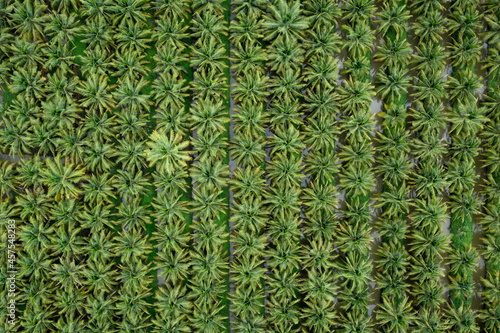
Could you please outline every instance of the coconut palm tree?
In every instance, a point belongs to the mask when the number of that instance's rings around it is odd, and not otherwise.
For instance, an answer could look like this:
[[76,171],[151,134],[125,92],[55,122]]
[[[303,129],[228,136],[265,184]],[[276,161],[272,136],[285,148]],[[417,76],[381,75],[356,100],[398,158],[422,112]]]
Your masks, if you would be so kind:
[[181,136],[173,132],[167,133],[163,131],[154,131],[151,135],[151,141],[146,144],[150,147],[146,152],[146,159],[150,162],[150,166],[157,165],[158,169],[166,172],[181,169],[187,165],[187,162],[191,160],[190,153],[186,148],[189,146],[189,141],[183,140]]
[[37,39],[42,40],[44,37],[44,26],[46,23],[48,17],[45,13],[47,6],[43,3],[25,0],[23,1],[17,1],[11,4],[8,8],[13,27],[20,37],[27,41],[31,41]]
[[83,96],[80,99],[80,103],[82,107],[89,108],[94,111],[104,112],[115,106],[113,99],[113,96],[110,92],[110,88],[108,85],[108,78],[104,75],[93,74],[88,77],[86,81],[80,82],[80,86],[77,88],[77,92]]
[[50,159],[46,159],[46,169],[42,170],[41,175],[42,183],[48,186],[47,196],[54,197],[56,201],[58,201],[64,198],[68,199],[76,197],[82,192],[76,185],[84,179],[85,172],[85,168],[80,167],[69,164],[63,163],[61,156],[55,156],[54,162]]
[[268,6],[269,12],[269,16],[266,17],[262,28],[267,29],[268,33],[264,38],[266,40],[273,40],[277,37],[295,37],[299,38],[302,37],[303,31],[308,28],[309,22],[307,18],[301,14],[301,6],[299,2],[288,3],[282,0],[278,0],[275,4]]
[[111,17],[112,20],[115,25],[126,23],[133,23],[142,22],[146,23],[150,15],[149,13],[150,5],[147,1],[143,0],[113,0],[111,8],[110,6],[110,11],[114,13]]

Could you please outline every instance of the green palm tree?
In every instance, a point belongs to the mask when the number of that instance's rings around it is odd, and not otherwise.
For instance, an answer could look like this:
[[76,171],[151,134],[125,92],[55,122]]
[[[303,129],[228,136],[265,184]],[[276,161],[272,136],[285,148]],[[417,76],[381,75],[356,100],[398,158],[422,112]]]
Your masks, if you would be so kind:
[[51,70],[55,68],[59,69],[65,73],[70,70],[75,63],[75,58],[72,54],[73,49],[71,49],[68,43],[64,44],[55,41],[48,44],[48,45],[44,50],[45,56],[48,58],[43,66]]
[[444,318],[440,313],[435,311],[431,311],[425,308],[423,308],[422,312],[416,317],[414,322],[416,326],[415,328],[415,332],[423,333],[426,332],[434,332],[438,333],[443,332],[447,332],[450,328],[449,321]]
[[114,221],[111,218],[111,206],[106,203],[99,202],[95,205],[84,205],[84,211],[79,213],[79,219],[84,222],[81,222],[82,228],[89,228],[93,232],[97,232],[102,229],[106,226],[113,228],[115,225]]
[[46,102],[42,102],[42,119],[47,123],[49,127],[53,128],[57,128],[60,130],[68,130],[72,129],[75,122],[80,118],[78,114],[80,110],[73,104],[68,103],[66,100],[61,97],[56,97]]
[[313,0],[313,1],[305,3],[304,14],[305,16],[310,18],[312,22],[312,28],[322,27],[321,28],[331,25],[336,26],[341,16],[341,9],[333,3],[328,1],[322,0]]
[[229,35],[227,34],[228,29],[225,24],[223,15],[212,12],[199,11],[193,18],[192,37],[198,38],[198,43],[203,43],[207,41],[211,38],[215,38],[218,42],[222,42],[221,37]]
[[341,321],[340,325],[342,332],[372,332],[372,325],[370,321],[370,317],[360,311],[354,312],[347,312],[345,315],[341,313]]
[[336,86],[336,82],[335,82],[338,77],[337,71],[339,66],[337,61],[334,57],[320,56],[312,56],[310,60],[310,64],[303,73],[305,82],[308,82],[310,89],[320,86],[323,88],[333,88]]
[[383,302],[377,312],[377,319],[380,325],[386,330],[390,332],[405,332],[409,329],[412,320],[416,319],[416,317],[412,312],[411,302],[408,301],[408,298],[404,298],[403,300],[399,301],[393,298],[390,298],[386,296],[383,296]]
[[147,314],[147,299],[150,295],[149,290],[145,289],[140,292],[133,292],[124,288],[122,288],[116,297],[115,310],[115,315],[120,315],[126,318],[133,320],[138,317],[141,318]]
[[87,165],[90,171],[95,172],[103,172],[105,173],[110,171],[114,165],[113,160],[112,162],[113,149],[112,145],[107,143],[104,144],[99,141],[94,139],[86,143],[87,155],[84,159],[85,164]]
[[308,206],[310,214],[323,213],[329,215],[334,214],[336,208],[338,203],[338,199],[336,197],[337,192],[334,186],[330,184],[326,185],[318,182],[313,182],[311,186],[305,189],[303,198],[304,202],[304,205]]
[[224,198],[220,197],[222,190],[212,190],[206,187],[199,188],[195,188],[193,191],[192,211],[194,212],[194,218],[217,219],[220,215],[224,213],[227,208],[224,202]]
[[219,303],[215,303],[215,304],[211,306],[206,305],[199,305],[195,304],[196,310],[197,311],[193,311],[192,317],[190,317],[190,321],[192,324],[194,332],[215,333],[219,331],[224,328],[226,317],[219,313],[224,309],[224,306]]
[[414,87],[415,91],[412,95],[418,100],[422,101],[426,104],[439,104],[441,99],[448,97],[445,90],[447,87],[447,82],[443,79],[445,78],[439,74],[441,73],[431,72],[428,75],[426,72],[422,72],[422,75],[417,78],[417,82]]
[[[116,120],[116,125],[109,121],[113,125],[117,132],[119,132],[121,136],[131,143],[135,140],[139,140],[143,138],[147,134],[148,124],[148,114],[139,110],[134,111],[127,107],[118,114]],[[98,131],[103,132],[102,124],[101,126],[94,126]],[[115,134],[110,131],[109,136]],[[114,120],[113,118],[110,120]]]
[[88,322],[92,323],[89,328],[90,330],[93,325],[95,330],[99,329],[95,325],[104,329],[110,329],[109,326],[113,321],[112,309],[114,308],[113,299],[107,297],[105,293],[100,292],[94,297],[89,297],[87,301],[86,311],[92,319]]
[[89,48],[85,49],[84,54],[86,56],[80,56],[76,59],[79,59],[81,63],[81,67],[80,68],[83,76],[87,77],[95,75],[100,76],[107,75],[109,69],[111,65],[111,61],[112,57],[107,54],[106,50],[99,46],[93,48]]
[[[154,217],[159,220],[160,223],[165,223],[170,226],[172,223],[176,223],[183,220],[185,214],[187,214],[189,210],[185,201],[184,203],[181,193],[174,191],[162,191],[157,197],[153,199],[152,206],[155,210],[153,214]],[[163,244],[163,241],[159,242]]]
[[86,25],[82,26],[80,34],[84,38],[80,41],[87,44],[88,48],[92,49],[98,47],[109,52],[114,46],[113,36],[114,32],[109,26],[108,22],[104,18],[100,17],[100,18],[88,21]]
[[187,32],[187,26],[180,21],[171,19],[166,19],[157,21],[159,25],[153,30],[152,39],[156,41],[156,46],[159,48],[165,47],[168,48],[176,48],[182,50],[188,46],[185,41],[185,40],[191,36]]
[[193,81],[191,81],[191,85],[194,97],[199,100],[208,99],[217,100],[215,99],[226,100],[227,85],[225,83],[224,74],[211,70],[207,70],[203,69],[195,72]]
[[407,9],[406,4],[400,5],[394,1],[384,3],[383,10],[378,13],[379,19],[374,21],[379,24],[378,31],[381,36],[385,36],[390,28],[395,32],[395,36],[394,40],[399,40],[400,35],[407,31],[406,30],[407,21],[412,17]]
[[347,38],[344,44],[347,47],[350,54],[356,57],[360,57],[370,51],[372,46],[372,43],[375,37],[375,33],[369,26],[366,21],[360,21],[362,22],[353,26],[347,25],[343,25],[342,29],[346,32]]
[[43,39],[45,31],[44,26],[46,23],[48,17],[45,13],[47,6],[43,3],[36,1],[25,0],[23,1],[17,1],[13,3],[7,8],[10,13],[10,19],[12,22],[14,28],[21,38],[25,39],[26,41],[30,41],[38,39]]
[[367,166],[360,168],[356,168],[350,163],[340,177],[340,186],[347,192],[349,196],[354,197],[360,195],[364,196],[369,194],[372,189],[375,185],[375,181],[373,175]]
[[[400,66],[407,69],[411,59],[411,52],[412,50],[407,40],[403,38],[398,39],[385,39],[377,50],[377,52],[374,56],[374,61],[382,61],[382,66],[387,68],[391,70],[396,67]],[[422,45],[422,47],[427,47],[426,45]],[[417,57],[419,53],[414,57]]]
[[450,58],[453,60],[452,65],[458,68],[468,67],[472,66],[480,60],[481,49],[481,45],[478,37],[474,36],[470,37],[468,35],[453,42],[450,49]]
[[53,311],[48,310],[47,308],[42,307],[38,307],[31,310],[27,310],[21,321],[22,326],[28,330],[34,333],[39,333],[46,332],[52,329],[53,325],[53,319],[50,317],[53,315]]
[[84,194],[84,201],[92,203],[107,202],[111,202],[115,196],[113,193],[114,187],[113,189],[112,183],[113,181],[109,174],[104,173],[100,174],[92,174],[87,177],[87,182],[82,184],[82,190]]
[[154,1],[156,13],[163,17],[168,18],[173,20],[184,19],[188,19],[188,14],[190,10],[189,3],[185,0],[156,0]]
[[147,275],[151,268],[151,264],[146,264],[140,260],[136,261],[127,261],[123,264],[118,266],[119,268],[119,272],[117,276],[118,279],[123,282],[123,289],[130,291],[134,293],[146,290],[150,284],[153,277]]
[[53,251],[54,255],[63,257],[68,258],[73,258],[78,256],[82,254],[84,250],[83,245],[85,245],[83,239],[79,234],[81,230],[80,228],[75,228],[70,225],[67,227],[60,225],[51,236],[51,243],[47,248]]
[[475,31],[480,29],[481,26],[480,21],[483,17],[476,9],[476,2],[471,2],[470,4],[460,5],[460,2],[457,2],[453,11],[450,22],[449,21],[448,32],[451,34],[457,34],[459,38],[466,36],[473,36],[477,33]]
[[234,3],[235,8],[234,11],[236,14],[241,13],[239,12],[245,13],[248,15],[262,14],[262,12],[266,10],[265,9],[267,4],[267,2],[263,0],[235,0]]
[[342,106],[348,114],[353,114],[357,113],[358,109],[369,109],[371,103],[371,99],[374,94],[370,83],[350,79],[345,82],[345,87],[340,86],[338,89],[340,96],[340,102]]
[[[188,274],[188,272],[191,266],[189,259],[190,258],[185,250],[179,251],[170,251],[166,250],[164,251],[160,251],[158,255],[158,260],[156,266],[160,271],[158,275],[165,278],[165,280],[175,284],[185,280]],[[199,292],[203,292],[200,289]]]
[[451,78],[449,84],[451,90],[449,99],[453,102],[463,102],[468,104],[470,103],[475,105],[477,100],[476,94],[478,90],[483,87],[478,76],[476,76],[472,71],[466,70],[466,71],[457,73],[457,78]]
[[[301,156],[297,156],[293,155],[288,156],[285,154],[277,154],[269,164],[267,168],[268,172],[268,178],[271,182],[271,184],[282,184],[288,187],[300,187],[301,180],[304,176],[301,171],[302,169],[302,160]],[[256,163],[258,164],[252,165],[254,167],[261,163]]]
[[[484,123],[486,123],[488,119],[485,115],[486,111],[485,107],[478,107],[476,102],[474,99],[472,103],[465,103],[459,102],[456,108],[455,108],[448,113],[448,118],[452,125],[450,132],[454,133],[456,135],[468,135],[473,133],[477,133],[483,129]],[[460,98],[459,100],[464,100]]]
[[66,290],[80,286],[82,283],[81,279],[82,277],[82,265],[77,265],[74,260],[60,258],[59,264],[53,264],[52,267],[53,268],[52,277],[56,283]]
[[129,20],[127,23],[123,23],[118,27],[117,32],[113,37],[117,43],[118,49],[122,52],[143,52],[150,47],[148,43],[151,41],[150,32],[146,27],[145,23],[141,22],[131,23]]
[[86,81],[80,82],[80,86],[77,88],[77,92],[83,96],[80,99],[80,103],[82,107],[86,108],[90,108],[90,110],[103,112],[115,107],[113,96],[110,92],[110,88],[108,85],[108,80],[107,76],[103,75],[93,74],[88,77]]
[[157,49],[155,54],[153,58],[156,64],[155,71],[162,73],[169,73],[173,76],[180,75],[186,72],[186,70],[183,66],[184,63],[188,63],[189,60],[185,53],[185,49],[163,45]]
[[225,185],[226,181],[230,174],[228,164],[223,164],[221,160],[210,161],[205,161],[193,164],[190,171],[191,177],[193,178],[193,182],[197,182],[198,186],[205,187],[210,190],[220,189]]
[[81,6],[79,11],[83,17],[85,17],[90,20],[98,20],[103,19],[108,22],[113,12],[113,0],[81,0]]
[[143,78],[133,81],[127,77],[118,87],[114,93],[113,96],[118,103],[115,106],[120,107],[128,108],[132,111],[148,110],[151,103],[153,103],[149,99],[149,95],[144,92],[145,88],[149,83]]
[[50,159],[46,159],[46,169],[42,170],[41,175],[42,182],[48,186],[47,196],[54,197],[56,201],[58,201],[64,198],[70,199],[78,196],[81,192],[77,185],[80,182],[85,179],[85,168],[80,167],[62,162],[62,158],[59,156],[55,156],[54,162]]
[[0,197],[7,196],[11,191],[15,191],[16,185],[15,187],[16,174],[15,167],[14,169],[15,164],[8,161],[4,161],[0,167]]
[[344,16],[347,19],[351,22],[364,22],[368,20],[371,16],[373,11],[374,11],[374,7],[373,0],[347,0],[344,7],[342,8]]
[[442,259],[442,253],[449,252],[450,249],[449,242],[450,241],[448,235],[441,234],[440,228],[436,225],[427,228],[422,230],[417,230],[412,234],[411,238],[413,241],[410,245],[410,251],[416,255],[421,256],[423,253],[426,257]]
[[[327,56],[340,53],[342,45],[342,41],[340,35],[336,31],[334,26],[327,24],[324,26],[318,26],[314,29],[309,29],[307,32],[310,37],[304,41],[306,48],[306,58],[309,58],[313,55],[323,56]],[[319,4],[321,3],[326,7],[331,5],[331,3],[323,3],[325,0],[319,0],[306,3],[306,6],[313,2]]]
[[187,170],[167,170],[159,172],[155,170],[153,173],[154,182],[154,186],[160,189],[168,191],[175,191],[186,192],[188,188],[186,180],[188,176]]
[[45,96],[45,88],[43,85],[44,78],[41,77],[41,73],[38,71],[36,67],[32,67],[28,69],[20,68],[17,70],[15,70],[11,78],[13,83],[9,87],[12,93],[19,94],[19,98],[28,100],[29,101],[33,101],[41,99]]
[[218,251],[218,249],[222,248],[224,243],[227,242],[229,235],[226,231],[224,225],[219,223],[213,219],[203,219],[193,221],[193,230],[195,230],[195,234],[193,238],[193,243],[196,247],[197,251],[204,251],[209,253],[213,251]]
[[129,168],[133,173],[135,170],[139,170],[146,166],[146,161],[144,155],[145,146],[144,142],[132,140],[120,140],[118,145],[119,149],[114,153],[117,158],[117,163],[122,163],[124,168]]
[[61,98],[65,100],[67,104],[75,104],[74,96],[79,82],[78,76],[75,76],[68,78],[62,70],[56,70],[55,74],[48,74],[46,86],[47,86],[47,100]]
[[146,23],[150,15],[148,12],[150,8],[149,2],[145,0],[114,0],[110,9],[114,14],[111,17],[115,25],[120,24],[132,22],[131,23],[143,22]]
[[271,151],[271,155],[278,153],[285,155],[289,155],[300,154],[305,147],[303,140],[304,138],[302,133],[298,129],[293,126],[279,126],[275,131],[273,136],[269,140],[269,146],[272,147]]
[[26,251],[29,253],[36,253],[44,249],[49,247],[52,239],[52,236],[54,232],[54,228],[45,223],[40,219],[31,219],[31,223],[24,226],[21,229],[19,236],[25,246]]
[[192,67],[195,67],[198,71],[205,70],[214,70],[219,72],[223,72],[225,64],[227,58],[226,54],[226,50],[223,45],[224,44],[219,43],[215,37],[212,37],[207,40],[203,41],[199,40],[198,45],[192,47],[192,53],[190,62]]
[[190,118],[192,126],[192,130],[202,133],[208,133],[206,132],[215,133],[224,132],[229,119],[226,111],[223,105],[222,101],[215,102],[208,98],[206,99],[199,100],[191,107]]
[[204,11],[211,12],[218,14],[222,13],[224,11],[223,2],[222,0],[194,0],[191,6],[193,10],[193,11],[200,12]]
[[242,256],[244,255],[238,257],[236,264],[231,266],[231,274],[232,274],[231,278],[240,289],[244,289],[255,290],[262,286],[262,282],[265,277],[266,268],[262,267],[263,261],[259,261],[256,256]]
[[188,246],[189,241],[191,240],[191,236],[185,232],[186,225],[182,222],[183,221],[179,219],[172,223],[160,223],[157,230],[153,234],[153,239],[157,241],[158,246],[161,251],[165,253],[170,253],[183,252]]
[[148,75],[149,69],[146,65],[150,63],[143,59],[146,57],[137,51],[132,51],[130,52],[123,52],[115,54],[115,56],[111,64],[117,70],[111,75],[116,77],[125,79],[128,78],[131,80],[137,79],[140,77],[144,77]]
[[466,306],[462,304],[457,308],[453,306],[450,306],[446,313],[449,320],[450,330],[461,333],[470,332],[479,332],[479,328],[475,321],[476,314],[471,308]]
[[447,116],[443,109],[443,105],[439,103],[432,103],[425,105],[422,102],[418,101],[416,102],[417,108],[413,109],[410,109],[412,118],[413,118],[412,125],[416,130],[422,134],[421,136],[426,136],[437,131],[446,127]]
[[262,47],[258,43],[250,42],[242,45],[238,48],[233,49],[231,58],[232,64],[231,69],[233,69],[236,75],[243,73],[259,72],[259,73],[264,75],[263,64],[267,59],[267,55]]
[[413,60],[410,62],[415,65],[415,69],[421,71],[428,73],[434,73],[441,72],[445,67],[446,61],[444,60],[448,57],[449,53],[445,51],[444,47],[438,43],[426,44],[428,43],[424,43],[416,48],[417,53],[413,55]]
[[268,30],[268,34],[263,38],[266,40],[272,40],[278,37],[294,37],[301,38],[303,34],[303,31],[309,27],[309,20],[305,16],[301,15],[301,5],[299,1],[288,3],[283,0],[279,0],[274,4],[268,6],[269,12],[269,16],[266,16],[265,20],[263,23],[263,28]]
[[147,212],[147,206],[140,205],[140,198],[136,197],[124,203],[123,201],[118,207],[118,210],[116,214],[118,224],[121,225],[122,229],[131,228],[145,229],[148,222],[149,224],[150,218]]
[[265,147],[265,143],[262,137],[254,138],[250,136],[246,136],[241,138],[237,141],[233,142],[232,146],[229,151],[231,158],[238,164],[236,165],[255,167],[262,164],[266,158]]
[[189,88],[184,84],[187,82],[177,75],[172,75],[167,73],[165,74],[160,74],[158,79],[153,82],[152,93],[156,106],[160,106],[161,108],[166,110],[170,107],[177,109],[184,107],[185,97],[189,96],[186,92]]
[[155,293],[155,298],[157,299],[157,303],[162,309],[161,313],[166,317],[168,316],[173,318],[185,315],[192,309],[193,305],[189,300],[188,295],[188,290],[185,286],[177,285],[173,287],[167,285],[167,288],[159,288],[157,293]]
[[378,94],[384,99],[388,98],[391,101],[393,101],[400,98],[407,93],[408,88],[410,85],[410,78],[408,75],[408,70],[405,68],[400,68],[396,67],[385,71],[379,71],[377,76],[379,87],[377,90],[377,94]]
[[135,171],[131,170],[117,170],[117,174],[113,177],[113,184],[118,194],[126,200],[136,197],[144,196],[147,192],[149,184],[150,183],[147,175],[143,175],[142,171],[140,170]]
[[236,45],[240,45],[249,43],[256,42],[263,37],[262,30],[262,22],[263,22],[257,14],[252,15],[240,14],[236,16],[236,18],[231,25],[230,35],[229,37],[232,42]]
[[232,313],[239,318],[243,320],[255,317],[261,313],[263,306],[262,300],[264,296],[262,290],[257,290],[238,288],[235,292],[230,294],[231,306]]
[[265,191],[265,180],[263,177],[264,172],[258,168],[245,167],[247,168],[236,168],[233,173],[233,178],[229,181],[232,187],[234,198],[247,197],[258,197],[262,195]]
[[[436,10],[431,10],[426,15],[422,15],[418,17],[416,22],[413,25],[414,33],[421,38],[422,41],[431,44],[436,43],[434,44],[440,43],[444,34],[445,25],[446,21],[440,11]],[[441,2],[439,1],[433,0],[429,3],[436,2]],[[441,4],[438,5],[441,6]]]
[[339,248],[342,252],[349,253],[353,251],[361,253],[367,253],[370,249],[370,230],[369,225],[365,223],[360,223],[358,222],[353,224],[341,223],[338,227],[339,229],[337,233]]
[[263,133],[265,132],[264,125],[267,120],[266,116],[264,112],[264,107],[262,103],[243,102],[239,105],[236,113],[232,115],[233,127],[234,132],[241,136],[259,137]]
[[233,86],[232,91],[233,97],[237,102],[244,103],[250,103],[257,104],[261,103],[265,101],[267,97],[267,84],[268,80],[266,75],[262,75],[258,72],[248,72],[244,71],[239,79]]
[[42,64],[43,50],[42,43],[38,40],[33,41],[35,42],[30,42],[23,39],[17,39],[14,41],[9,41],[4,52],[7,51],[7,56],[9,56],[9,62],[16,68],[21,68],[28,69]]
[[349,252],[345,258],[338,262],[335,262],[334,265],[338,268],[338,272],[334,275],[342,280],[341,285],[344,286],[351,286],[355,289],[365,285],[372,280],[370,274],[372,267],[371,259],[367,257],[355,252]]

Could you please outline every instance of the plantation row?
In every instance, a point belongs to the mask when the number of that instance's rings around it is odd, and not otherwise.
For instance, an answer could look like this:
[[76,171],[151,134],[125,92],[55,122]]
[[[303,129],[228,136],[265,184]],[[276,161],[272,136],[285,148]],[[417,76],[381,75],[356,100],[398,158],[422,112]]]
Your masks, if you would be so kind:
[[8,308],[0,310],[2,332],[441,332],[500,332],[500,2],[471,0],[344,0],[277,1],[249,0],[23,0],[0,0],[0,74],[3,88],[0,133],[3,161],[0,167],[1,300],[8,304],[8,219],[16,219],[16,324],[8,324]]

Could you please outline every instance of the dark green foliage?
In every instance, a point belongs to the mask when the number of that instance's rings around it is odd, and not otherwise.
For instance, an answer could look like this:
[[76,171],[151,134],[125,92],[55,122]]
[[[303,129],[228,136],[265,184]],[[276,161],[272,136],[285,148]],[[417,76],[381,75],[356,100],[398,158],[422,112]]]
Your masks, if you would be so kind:
[[[0,2],[0,78],[3,104],[0,108],[0,217],[0,249],[8,255],[8,219],[16,219],[16,325],[2,324],[5,332],[352,332],[500,332],[500,182],[499,1],[449,0],[346,0],[276,1],[248,0],[5,0]],[[6,283],[8,259],[1,256],[1,280]]]

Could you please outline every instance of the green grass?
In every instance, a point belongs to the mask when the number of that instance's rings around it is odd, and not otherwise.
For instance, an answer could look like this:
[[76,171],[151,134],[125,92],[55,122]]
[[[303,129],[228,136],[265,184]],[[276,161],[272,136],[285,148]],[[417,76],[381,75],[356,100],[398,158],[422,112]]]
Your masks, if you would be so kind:
[[[473,240],[473,230],[474,224],[473,217],[470,215],[465,216],[459,212],[451,213],[450,225],[451,243],[453,249],[459,250],[464,248],[464,246],[471,245]],[[457,293],[459,297],[450,297],[450,299],[456,308],[460,307],[462,304],[468,307],[472,305],[472,294],[465,295],[462,293]],[[457,79],[458,73],[468,70],[474,71],[474,65],[467,68],[453,68],[452,76]],[[458,272],[457,275],[466,275],[468,281],[473,281],[473,270],[468,269],[465,271]],[[458,101],[452,105],[453,109],[458,108]],[[463,192],[456,191],[455,194],[459,194]],[[454,38],[458,38],[458,36],[453,36]],[[451,136],[453,142],[453,133]],[[459,161],[461,164],[463,161]]]
[[[224,44],[227,58],[225,61],[224,72],[223,71],[227,87],[225,94],[226,99],[223,102],[224,107],[227,111],[227,114],[229,118],[230,100],[230,63],[229,59],[230,53],[230,44],[228,36],[220,35],[221,38]],[[224,203],[227,208],[223,214],[222,213],[217,223],[224,225],[228,236],[223,248],[221,250],[229,256],[230,245],[229,234],[229,183],[223,187],[221,196],[224,198]],[[229,294],[230,290],[229,281],[229,271],[228,271],[225,278],[225,284],[224,288],[225,292],[222,295],[222,304],[225,308],[219,313],[226,317],[226,326],[224,329],[225,333],[230,331],[229,313]],[[224,11],[224,19],[227,26],[230,24],[230,10],[231,4],[230,0],[225,0],[222,4]],[[225,131],[221,137],[226,138],[229,143],[229,122],[227,122],[225,126]],[[229,154],[226,154],[222,160],[225,165],[229,165]]]
[[[500,271],[500,259],[495,262],[490,260],[486,262],[486,272],[489,273],[494,274],[499,271]],[[500,76],[498,73],[496,76],[492,77],[488,77],[487,86],[488,89],[499,89],[500,81]],[[500,171],[496,171],[493,175],[494,179],[499,183],[500,183]],[[490,170],[485,171],[488,173],[489,171]]]
[[16,97],[16,95],[11,92],[8,86],[4,84],[3,104],[3,106],[6,110],[12,104]]
[[[154,304],[154,296],[155,292],[158,288],[158,275],[154,260],[157,254],[157,242],[151,238],[156,229],[157,223],[155,218],[151,215],[150,222],[146,226],[146,230],[152,246],[152,251],[147,255],[146,264],[153,264],[151,271],[148,274],[153,278],[150,286],[151,292],[150,296],[148,297],[149,309],[149,314],[154,318],[156,311]],[[145,60],[149,62],[147,65],[150,71],[147,77],[148,84],[144,88],[144,94],[151,94],[152,84],[156,77],[154,56],[156,53],[155,43],[152,41],[147,44],[151,47],[145,50],[146,53]],[[149,206],[150,210],[154,209],[150,206],[156,195],[156,189],[153,183],[152,175],[156,167],[150,167],[145,169],[143,174],[151,176],[150,183],[148,186],[146,194],[142,199],[140,203],[141,206]],[[153,102],[149,108],[147,134],[150,135],[155,130],[156,124],[155,116],[156,114],[156,108]],[[147,26],[148,29],[153,29],[153,19],[149,19]],[[155,10],[150,8],[150,13],[153,18],[155,17]]]

